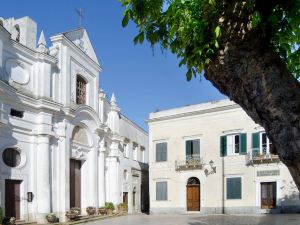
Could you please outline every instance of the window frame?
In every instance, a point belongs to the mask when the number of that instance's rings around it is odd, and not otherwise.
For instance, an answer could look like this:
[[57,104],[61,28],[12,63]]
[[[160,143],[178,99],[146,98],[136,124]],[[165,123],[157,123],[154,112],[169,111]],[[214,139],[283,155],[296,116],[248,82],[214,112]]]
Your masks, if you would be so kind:
[[269,139],[265,131],[261,131],[263,132],[259,132],[259,148],[260,154],[264,155],[263,148],[263,141],[262,137],[264,133],[266,136],[266,153],[265,153],[266,155],[270,154],[270,144],[272,144]]
[[[154,161],[157,163],[163,163],[168,162],[168,145],[169,145],[168,141],[164,140],[160,140],[162,141],[154,142],[155,146],[155,149],[154,154],[155,152]],[[157,146],[158,144],[162,144],[165,143],[166,145],[166,160],[157,161]]]
[[[227,141],[226,139],[227,145],[226,147],[227,151],[227,156],[235,156],[240,155],[241,151],[241,134],[243,133],[235,133],[231,134],[227,134],[226,137]],[[239,151],[240,152],[236,153],[235,149],[236,151],[236,141],[235,139],[237,135],[239,138]],[[229,143],[228,139],[229,137],[232,138],[232,149],[229,148],[228,142]],[[230,151],[228,150],[230,149]]]
[[[87,82],[86,78],[79,74],[77,74],[76,77],[76,104],[79,105],[86,105],[88,101],[87,95],[88,91],[88,80]],[[79,82],[81,82],[81,84],[84,84],[84,90],[83,92],[83,88],[79,88]],[[84,92],[84,102],[82,98],[83,94],[82,95],[79,93]],[[82,81],[79,81],[80,80]]]
[[[192,138],[184,139],[184,150],[185,150],[184,154],[186,159],[188,159],[187,150],[187,142],[190,141],[194,141],[198,140],[199,142],[199,153],[198,158],[200,158],[201,154],[201,141],[200,137],[194,137]],[[189,156],[198,155],[196,154],[192,154]],[[193,158],[195,157],[190,157]]]
[[[243,176],[239,175],[234,175],[232,176],[226,176],[225,183],[224,185],[226,190],[225,194],[226,196],[226,200],[232,201],[233,200],[243,200]],[[240,178],[241,185],[240,188],[240,198],[228,198],[228,182],[227,184],[228,179],[233,179],[235,178]]]
[[[169,189],[168,191],[168,181],[164,180],[160,181],[156,181],[155,184],[156,185],[155,192],[155,198],[156,196],[155,200],[160,202],[164,201],[168,201],[169,198],[168,193]],[[158,184],[161,183],[165,183],[166,185],[166,195],[165,193],[166,199],[158,199]],[[163,196],[163,194],[160,195]]]

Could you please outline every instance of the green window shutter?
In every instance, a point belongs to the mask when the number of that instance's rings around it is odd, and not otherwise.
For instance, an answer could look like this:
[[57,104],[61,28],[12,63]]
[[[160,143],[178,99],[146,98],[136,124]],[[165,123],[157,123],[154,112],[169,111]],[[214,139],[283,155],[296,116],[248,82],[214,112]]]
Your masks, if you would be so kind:
[[229,199],[241,199],[242,197],[242,186],[241,177],[236,177],[234,178],[227,178],[226,181],[226,191],[227,189],[226,198]]
[[186,157],[188,157],[192,155],[192,141],[188,140],[186,142]]
[[227,136],[221,136],[220,139],[220,156],[222,157],[227,156]]
[[252,151],[256,153],[258,153],[260,148],[260,133],[253,133],[252,136]]
[[240,142],[240,155],[246,155],[247,153],[247,137],[246,133],[241,133],[243,134],[240,134],[241,141]]

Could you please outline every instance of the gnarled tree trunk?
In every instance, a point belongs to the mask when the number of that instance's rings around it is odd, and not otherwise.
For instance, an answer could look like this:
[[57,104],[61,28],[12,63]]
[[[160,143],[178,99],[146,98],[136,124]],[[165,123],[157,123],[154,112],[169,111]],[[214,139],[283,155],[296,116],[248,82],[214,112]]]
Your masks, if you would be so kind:
[[240,105],[254,121],[264,127],[268,136],[272,143],[271,153],[278,154],[280,159],[288,168],[299,190],[300,190],[300,83],[287,71],[286,66],[277,54],[272,49],[259,31],[252,29],[250,25],[250,19],[246,17],[242,18],[243,4],[239,5],[241,1],[230,1],[237,2],[234,12],[231,8],[224,12],[224,16],[218,20],[223,22],[222,29],[223,33],[218,54],[205,69],[205,77],[209,80],[223,93]]

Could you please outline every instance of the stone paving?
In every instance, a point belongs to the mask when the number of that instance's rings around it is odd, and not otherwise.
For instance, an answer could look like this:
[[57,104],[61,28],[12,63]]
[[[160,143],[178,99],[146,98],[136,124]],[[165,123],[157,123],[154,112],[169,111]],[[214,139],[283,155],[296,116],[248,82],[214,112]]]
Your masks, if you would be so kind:
[[244,215],[199,215],[192,214],[188,215],[134,215],[124,216],[98,221],[89,222],[88,225],[300,225],[300,214],[288,214],[266,215],[250,215],[252,216]]

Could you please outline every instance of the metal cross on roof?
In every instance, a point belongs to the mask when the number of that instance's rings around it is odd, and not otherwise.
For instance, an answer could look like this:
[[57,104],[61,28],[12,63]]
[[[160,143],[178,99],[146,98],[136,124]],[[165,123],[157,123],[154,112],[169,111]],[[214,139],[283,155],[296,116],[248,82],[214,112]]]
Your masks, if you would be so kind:
[[78,18],[78,24],[80,28],[82,24],[82,19],[84,18],[81,7],[80,9],[76,9],[76,11]]

